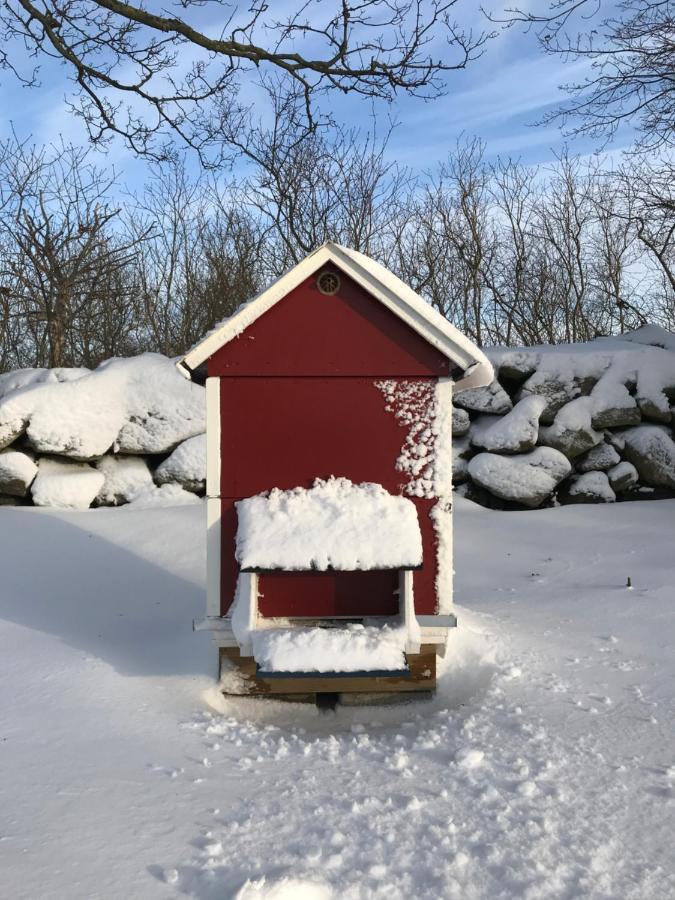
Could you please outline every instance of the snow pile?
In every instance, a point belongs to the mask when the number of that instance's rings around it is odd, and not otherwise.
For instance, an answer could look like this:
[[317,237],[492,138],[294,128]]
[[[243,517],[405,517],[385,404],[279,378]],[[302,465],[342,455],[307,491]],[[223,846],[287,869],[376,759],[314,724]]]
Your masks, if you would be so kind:
[[422,563],[421,535],[414,503],[406,498],[389,494],[381,485],[372,483],[354,484],[346,478],[331,478],[327,480],[317,479],[311,489],[275,490],[236,502],[238,521],[236,556],[242,569],[327,570],[360,570],[415,567]]
[[38,452],[63,455],[82,460],[96,458],[111,450],[132,453],[165,453],[187,438],[203,432],[205,428],[204,389],[181,378],[171,360],[156,354],[144,354],[134,358],[108,360],[95,370],[70,381],[30,384],[5,396],[0,402],[0,442],[10,443],[24,431],[29,445]]
[[0,398],[18,389],[32,385],[46,383],[59,383],[77,380],[85,375],[89,374],[90,370],[85,368],[75,368],[57,367],[52,369],[40,368],[27,368],[0,374]]
[[381,627],[351,624],[341,628],[305,628],[301,627],[257,629],[250,633],[254,657],[261,670],[280,672],[318,672],[398,671],[407,668],[404,653],[408,631],[402,626],[395,627],[385,626]]
[[[31,503],[48,506],[52,497],[58,506],[71,506],[71,491],[47,490],[45,477],[34,480],[40,458],[87,464],[91,472],[85,483],[90,486],[104,478],[104,483],[92,497],[90,488],[76,492],[75,505],[79,508],[87,495],[95,505],[118,505],[129,502],[144,488],[146,502],[165,503],[170,496],[183,503],[182,490],[172,491],[174,486],[203,494],[205,486],[205,388],[187,381],[176,370],[174,361],[157,354],[144,354],[134,358],[108,360],[93,371],[85,369],[25,369],[0,376],[0,504]],[[62,469],[61,473],[68,476],[68,484],[85,482],[86,469]],[[154,495],[150,488],[167,484],[170,489]]]

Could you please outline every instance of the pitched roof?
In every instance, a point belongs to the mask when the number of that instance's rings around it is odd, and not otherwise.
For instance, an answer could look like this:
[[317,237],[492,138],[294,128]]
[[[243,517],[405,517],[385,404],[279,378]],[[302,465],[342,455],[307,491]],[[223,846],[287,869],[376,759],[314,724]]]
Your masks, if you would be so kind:
[[455,384],[464,388],[481,386],[491,382],[494,375],[492,365],[480,349],[400,279],[381,265],[365,255],[332,242],[327,242],[279,278],[252,300],[244,304],[231,316],[220,323],[185,355],[177,364],[180,371],[187,377],[223,346],[240,335],[255,321],[312,274],[330,262],[350,277],[456,365],[464,371],[464,377]]

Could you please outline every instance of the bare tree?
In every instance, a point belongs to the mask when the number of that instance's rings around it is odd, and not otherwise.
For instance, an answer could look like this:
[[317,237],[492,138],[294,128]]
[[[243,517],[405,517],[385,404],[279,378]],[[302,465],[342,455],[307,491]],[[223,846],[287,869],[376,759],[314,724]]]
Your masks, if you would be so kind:
[[[288,97],[275,94],[272,99],[276,112],[273,128],[256,129],[240,143],[241,152],[252,165],[252,171],[240,192],[243,201],[257,217],[267,232],[268,269],[278,274],[330,239],[381,258],[387,254],[392,221],[399,206],[404,204],[412,181],[409,172],[388,159],[389,128],[380,138],[375,127],[370,133],[363,134],[355,130],[332,129],[329,133],[298,133],[297,123],[298,115],[297,104]],[[233,143],[241,140],[233,135]]]
[[265,275],[261,262],[261,234],[257,225],[235,201],[227,185],[225,190],[203,176],[190,177],[181,159],[176,159],[170,165],[159,168],[141,196],[134,199],[128,211],[128,229],[143,244],[133,263],[140,306],[139,319],[147,346],[169,355],[184,352],[202,335],[257,292]]
[[616,4],[603,4],[602,0],[551,0],[548,10],[534,12],[526,8],[510,8],[503,14],[491,15],[492,20],[524,25],[533,30],[543,50],[564,60],[587,60],[591,73],[582,80],[565,86],[571,98],[545,119],[561,118],[573,133],[584,133],[605,139],[612,137],[623,122],[629,122],[641,129],[641,147],[672,145],[675,120],[675,13],[669,0],[623,0]]
[[[65,63],[73,83],[73,104],[96,143],[118,133],[139,153],[161,153],[153,139],[171,132],[206,157],[208,149],[220,143],[225,126],[245,115],[247,105],[239,96],[240,85],[250,75],[275,73],[303,97],[307,124],[313,127],[315,98],[318,94],[354,92],[366,97],[389,100],[400,91],[431,98],[443,91],[445,73],[463,68],[480,53],[488,35],[461,28],[452,17],[455,0],[299,0],[290,11],[278,14],[272,4],[258,0],[243,4],[212,0],[205,15],[203,0],[178,0],[171,9],[154,10],[122,0],[9,0],[0,6],[0,65],[14,72],[25,84],[38,84],[40,61],[49,56]],[[26,46],[38,69],[21,70],[19,47]]]
[[104,308],[109,315],[120,316],[120,307],[127,299],[121,285],[121,272],[133,253],[136,239],[126,240],[112,227],[120,212],[107,198],[113,181],[87,162],[87,152],[67,146],[36,150],[25,145],[10,144],[0,175],[6,200],[0,216],[4,237],[0,262],[0,281],[9,315],[21,318],[35,350],[34,363],[58,366],[103,359],[114,347],[99,343],[95,351],[91,331],[84,352],[79,328],[82,322],[100,314]]

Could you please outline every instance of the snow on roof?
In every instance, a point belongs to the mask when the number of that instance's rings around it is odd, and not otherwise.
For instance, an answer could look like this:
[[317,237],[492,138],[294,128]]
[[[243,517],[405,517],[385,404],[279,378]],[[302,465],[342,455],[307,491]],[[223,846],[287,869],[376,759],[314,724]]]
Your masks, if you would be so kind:
[[466,387],[476,387],[491,383],[493,376],[492,366],[484,353],[428,303],[400,279],[380,264],[361,253],[331,242],[326,242],[248,303],[244,304],[231,316],[219,324],[185,355],[177,366],[187,376],[229,341],[240,335],[254,322],[308,277],[328,262],[337,266],[426,340],[465,372]]
[[327,480],[317,479],[311,489],[297,488],[286,490],[278,489],[237,502],[238,523],[236,557],[242,569],[327,570],[363,570],[416,567],[422,563],[422,540],[414,502],[403,497],[390,495],[381,485],[373,483],[354,484],[346,478],[331,478]]

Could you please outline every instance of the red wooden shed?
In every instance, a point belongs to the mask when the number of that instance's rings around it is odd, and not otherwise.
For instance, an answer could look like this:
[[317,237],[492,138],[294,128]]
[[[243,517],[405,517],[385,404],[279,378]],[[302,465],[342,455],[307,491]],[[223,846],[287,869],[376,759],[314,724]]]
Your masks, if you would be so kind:
[[451,434],[453,388],[479,387],[493,380],[491,364],[480,350],[391,272],[361,253],[327,242],[207,335],[177,365],[189,378],[206,379],[208,471],[207,616],[197,627],[212,629],[222,665],[239,667],[241,689],[250,693],[300,694],[433,689],[437,651],[443,653],[448,629],[456,623],[452,613]]

